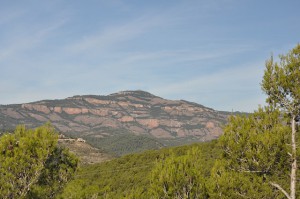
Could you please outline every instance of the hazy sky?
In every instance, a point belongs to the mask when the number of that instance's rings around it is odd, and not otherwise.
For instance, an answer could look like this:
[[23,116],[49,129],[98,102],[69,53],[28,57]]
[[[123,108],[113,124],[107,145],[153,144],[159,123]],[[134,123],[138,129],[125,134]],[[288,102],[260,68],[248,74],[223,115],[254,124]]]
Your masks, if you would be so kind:
[[260,88],[265,62],[273,52],[275,56],[285,53],[300,42],[300,0],[167,0],[163,1],[153,0],[71,0],[26,0],[0,1],[0,104],[22,103],[45,99],[59,99],[75,95],[93,94],[104,95],[124,90],[144,90],[168,99],[186,99],[219,110],[252,111],[266,100]]

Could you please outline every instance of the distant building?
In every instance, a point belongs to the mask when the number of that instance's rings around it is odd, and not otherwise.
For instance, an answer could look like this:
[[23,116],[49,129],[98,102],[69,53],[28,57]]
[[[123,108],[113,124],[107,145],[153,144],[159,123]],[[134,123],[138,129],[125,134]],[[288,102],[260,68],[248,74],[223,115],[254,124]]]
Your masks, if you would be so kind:
[[81,142],[85,143],[86,141],[82,138],[77,138],[76,142],[77,140],[77,142]]

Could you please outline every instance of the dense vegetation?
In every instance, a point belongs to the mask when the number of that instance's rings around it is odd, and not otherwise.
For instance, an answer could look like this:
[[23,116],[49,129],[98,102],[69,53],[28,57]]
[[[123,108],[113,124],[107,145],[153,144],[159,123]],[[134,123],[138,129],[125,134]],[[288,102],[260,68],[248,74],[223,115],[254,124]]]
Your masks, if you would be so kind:
[[267,106],[246,117],[232,117],[225,129],[224,135],[220,138],[219,142],[224,151],[221,159],[216,161],[214,168],[212,170],[210,189],[210,196],[214,198],[282,198],[295,199],[300,197],[300,187],[297,181],[297,172],[300,166],[296,164],[299,160],[299,145],[297,148],[297,143],[299,143],[299,131],[296,124],[298,120],[299,123],[300,109],[300,46],[299,44],[286,55],[279,55],[280,62],[275,62],[272,56],[266,63],[266,67],[262,82],[262,89],[267,95]]
[[195,154],[187,157],[194,161],[194,157],[199,159],[195,163],[201,163],[201,166],[198,166],[201,178],[207,179],[210,175],[210,170],[213,166],[215,160],[220,153],[220,149],[216,145],[216,141],[210,142],[166,149],[146,151],[144,153],[127,155],[117,159],[107,162],[95,165],[84,166],[77,174],[74,180],[69,183],[60,198],[141,198],[149,198],[152,193],[150,185],[152,183],[152,191],[154,188],[156,171],[162,166],[160,161],[168,161],[167,158],[184,158],[190,150],[202,151],[202,153]]
[[299,43],[295,48],[285,55],[279,55],[280,62],[275,62],[272,56],[266,63],[266,67],[262,83],[262,89],[267,95],[267,102],[270,107],[274,107],[280,110],[284,114],[284,118],[289,121],[285,124],[290,126],[289,139],[285,143],[290,145],[289,149],[290,159],[290,191],[285,190],[283,187],[276,183],[272,183],[272,185],[279,189],[287,198],[294,199],[296,198],[297,182],[297,169],[298,171],[297,159],[299,154],[297,154],[297,141],[296,143],[297,135],[296,122],[299,121],[300,113],[300,47]]
[[125,129],[121,129],[105,128],[106,133],[114,136],[97,137],[93,134],[88,135],[84,136],[80,133],[68,132],[63,134],[73,138],[81,137],[87,141],[91,145],[96,148],[100,149],[110,154],[116,156],[120,156],[140,152],[147,150],[156,149],[162,148],[164,145],[161,141],[152,136],[146,135],[135,135]]
[[266,62],[266,68],[262,84],[263,91],[268,95],[266,107],[260,108],[252,114],[245,116],[232,116],[224,130],[224,135],[216,142],[156,151],[150,151],[142,154],[126,156],[107,163],[84,168],[66,188],[61,197],[66,198],[184,198],[267,198],[282,198],[295,199],[300,196],[300,186],[297,182],[297,174],[300,148],[296,146],[300,140],[296,123],[299,119],[300,113],[300,44],[286,55],[280,55],[280,63],[274,62],[272,58]]
[[284,124],[283,119],[279,111],[268,108],[261,109],[248,117],[235,117],[231,118],[229,124],[226,126],[224,134],[218,141],[222,149],[222,158],[217,160],[212,170],[210,193],[212,198],[263,198],[284,198],[283,194],[274,184],[281,184],[282,187],[288,190],[289,175],[290,169],[290,162],[289,149],[287,144],[290,133],[290,128]]
[[68,152],[68,150],[57,146],[57,140],[58,136],[54,129],[51,125],[47,124],[47,125],[34,129],[27,129],[23,126],[19,126],[13,133],[6,133],[0,137],[0,194],[1,198],[53,198],[60,192],[61,192],[65,184],[70,180],[77,168],[78,159]]
[[[229,143],[233,134],[227,136],[223,136],[219,141],[215,141],[185,146],[148,151],[138,154],[133,154],[124,156],[105,163],[84,166],[77,173],[74,179],[66,187],[63,194],[58,198],[171,198],[202,198],[242,198],[246,197],[253,198],[283,198],[283,195],[275,188],[270,185],[267,180],[273,180],[281,183],[288,188],[287,177],[288,168],[284,166],[284,161],[287,157],[286,153],[286,148],[283,150],[284,145],[277,146],[276,141],[279,139],[285,139],[283,130],[274,141],[271,141],[272,131],[267,135],[258,135],[257,131],[247,137],[245,133],[240,140],[241,144],[235,144],[236,139]],[[255,167],[250,165],[245,164],[245,168],[241,167],[238,156],[242,157],[242,154],[254,144],[256,135],[261,138],[260,145],[245,153],[245,157],[255,165],[255,159],[252,159],[252,155],[260,151],[264,153],[256,157],[262,164]],[[241,169],[252,168],[258,169],[271,167],[270,171],[262,173],[241,172]],[[229,157],[225,149],[229,144],[235,152],[235,157]],[[190,182],[194,185],[190,190],[190,195],[186,195]],[[236,125],[240,122],[242,118],[233,118]],[[248,143],[247,140],[254,141]],[[276,160],[277,157],[282,161]],[[165,186],[167,193],[164,192]],[[281,165],[277,163],[281,161]]]
[[135,153],[147,150],[154,149],[162,148],[164,146],[158,140],[153,137],[148,136],[144,135],[140,135],[138,136],[131,133],[127,133],[125,134],[120,134],[115,136],[111,136],[104,138],[96,138],[92,136],[88,136],[84,137],[92,146],[103,149],[103,150],[115,155],[120,156],[128,154]]
[[[105,128],[105,132],[114,136],[97,137],[93,134],[85,135],[81,135],[81,133],[71,132],[65,132],[64,134],[69,137],[74,138],[82,137],[85,140],[91,145],[96,148],[100,149],[104,152],[108,153],[116,157],[118,157],[129,154],[142,152],[147,150],[151,150],[160,149],[167,146],[170,147],[186,145],[195,143],[200,141],[190,138],[192,137],[185,137],[173,139],[171,138],[167,139],[167,138],[163,139],[163,138],[158,139],[153,136],[149,135],[136,135],[129,131],[125,129],[121,129]],[[238,115],[247,115],[242,113],[241,113]]]

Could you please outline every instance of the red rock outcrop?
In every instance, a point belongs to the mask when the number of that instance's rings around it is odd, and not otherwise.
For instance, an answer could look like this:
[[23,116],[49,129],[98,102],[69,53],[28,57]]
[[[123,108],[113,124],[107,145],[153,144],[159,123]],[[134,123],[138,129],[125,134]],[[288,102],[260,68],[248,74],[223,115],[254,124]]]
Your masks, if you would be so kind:
[[155,136],[153,137],[162,138],[172,138],[171,134],[167,131],[160,128],[156,129],[154,129],[150,131],[151,135]]
[[16,111],[15,111],[11,108],[6,109],[8,110],[3,110],[2,113],[6,115],[15,119],[20,119],[24,118],[21,114]]
[[46,106],[45,105],[33,104],[22,104],[22,108],[24,109],[33,110],[47,114],[51,113],[50,112],[50,109]]
[[124,122],[130,122],[134,121],[134,118],[130,116],[123,116],[123,117],[119,119],[119,121]]
[[62,108],[60,107],[55,107],[54,106],[53,111],[58,113],[62,113]]
[[85,98],[83,99],[91,104],[106,105],[110,104],[110,101],[106,100],[101,100],[93,98]]
[[156,119],[136,119],[138,120],[136,121],[142,125],[146,126],[151,129],[154,128],[155,128],[159,126],[159,121]]
[[129,91],[127,92],[121,92],[105,96],[77,96],[68,98],[65,100],[50,100],[16,105],[0,106],[0,128],[5,129],[11,129],[20,123],[29,125],[31,127],[39,126],[50,120],[57,129],[63,133],[73,133],[81,137],[88,136],[92,136],[96,138],[115,136],[121,133],[131,133],[137,135],[147,135],[152,138],[165,140],[177,142],[188,141],[204,141],[216,138],[222,134],[221,126],[226,123],[228,115],[232,113],[219,112],[195,103],[184,101],[167,100],[143,91]]
[[32,113],[29,113],[30,116],[39,121],[46,122],[48,121],[48,119],[40,115]]
[[104,109],[91,109],[88,111],[92,114],[100,116],[108,116],[109,114],[109,109],[102,108]]
[[101,117],[92,116],[86,115],[78,115],[80,116],[76,116],[74,120],[77,122],[82,123],[88,125],[94,126],[97,125],[102,124],[102,122],[106,120],[105,118]]
[[82,113],[82,109],[80,108],[62,108],[62,109],[65,113],[73,115],[76,114],[81,114]]

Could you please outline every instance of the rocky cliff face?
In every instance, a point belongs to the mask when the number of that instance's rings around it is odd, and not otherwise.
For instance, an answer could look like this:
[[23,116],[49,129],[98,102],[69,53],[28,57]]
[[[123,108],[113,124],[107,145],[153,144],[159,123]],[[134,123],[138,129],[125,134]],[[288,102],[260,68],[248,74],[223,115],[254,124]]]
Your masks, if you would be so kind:
[[61,100],[47,100],[25,104],[0,106],[0,129],[12,129],[19,124],[24,124],[29,127],[36,127],[49,121],[61,132],[69,136],[82,137],[87,137],[91,140],[95,139],[100,140],[126,134],[141,136],[146,136],[152,139],[165,141],[160,145],[168,145],[167,142],[178,142],[182,143],[194,141],[205,141],[217,138],[222,134],[221,126],[226,123],[229,113],[216,111],[198,104],[181,100],[179,101],[167,100],[143,91],[126,91],[104,96],[96,96],[92,95],[80,96],[76,96]]

